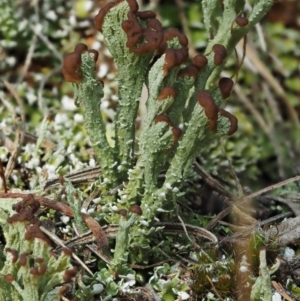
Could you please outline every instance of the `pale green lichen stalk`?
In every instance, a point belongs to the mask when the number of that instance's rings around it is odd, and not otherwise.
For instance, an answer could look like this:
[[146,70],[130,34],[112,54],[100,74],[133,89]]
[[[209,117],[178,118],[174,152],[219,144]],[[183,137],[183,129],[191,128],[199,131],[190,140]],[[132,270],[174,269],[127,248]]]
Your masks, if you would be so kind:
[[117,182],[116,158],[115,151],[108,143],[106,136],[104,123],[100,111],[100,101],[103,95],[103,84],[96,78],[95,69],[95,64],[93,55],[86,52],[82,53],[82,82],[78,85],[74,85],[76,102],[80,104],[84,107],[84,113],[85,125],[92,145],[95,152],[95,156],[102,169],[103,179],[111,185],[115,185]]
[[145,81],[146,75],[149,68],[149,64],[154,55],[154,52],[143,55],[138,55],[130,51],[126,45],[127,37],[121,26],[123,21],[127,19],[127,15],[129,11],[129,6],[125,0],[110,10],[107,14],[105,18],[109,22],[104,22],[102,30],[105,44],[112,55],[118,68],[117,78],[118,82],[118,102],[117,113],[115,123],[115,147],[118,153],[118,160],[122,165],[126,175],[126,171],[132,167],[134,159],[135,131],[135,121],[141,95],[142,87]]

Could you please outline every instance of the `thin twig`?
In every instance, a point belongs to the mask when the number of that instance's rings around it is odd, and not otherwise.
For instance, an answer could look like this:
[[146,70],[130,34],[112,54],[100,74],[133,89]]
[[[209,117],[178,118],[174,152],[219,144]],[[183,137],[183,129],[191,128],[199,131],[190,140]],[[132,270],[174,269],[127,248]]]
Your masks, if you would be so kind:
[[270,130],[269,127],[265,121],[261,114],[255,107],[252,102],[249,98],[244,92],[244,91],[240,86],[239,84],[235,84],[234,89],[234,90],[237,95],[237,97],[242,103],[250,112],[251,114],[259,125],[262,130],[267,134],[268,134]]
[[232,163],[228,156],[227,157],[226,151],[224,145],[225,141],[223,140],[225,139],[221,140],[221,150],[226,159],[229,164],[229,166],[230,172],[235,181],[238,192],[238,196],[241,197],[243,196],[243,189],[237,176],[232,165]]
[[[63,242],[55,235],[51,233],[51,232],[44,228],[45,227],[40,226],[40,230],[43,232],[57,244],[64,248],[67,248]],[[72,252],[72,257],[88,272],[92,277],[93,275],[93,274],[91,270],[85,265],[77,255]]]
[[290,103],[288,99],[284,90],[278,81],[274,76],[269,70],[264,63],[258,56],[255,50],[248,43],[246,46],[247,55],[251,60],[255,66],[258,72],[260,73],[273,89],[278,96],[280,96],[281,101],[282,101],[286,108],[292,123],[295,128],[299,129],[299,119],[297,113],[295,109]]
[[201,175],[206,184],[212,188],[212,189],[221,194],[229,198],[233,198],[235,196],[228,191],[216,180],[208,173],[204,170],[202,166],[196,161],[194,163],[194,167],[197,173],[201,174]]
[[23,145],[24,139],[24,134],[26,130],[26,126],[25,109],[24,104],[22,100],[11,84],[5,80],[3,82],[5,86],[15,99],[16,100],[19,107],[21,119],[21,126],[20,131],[21,129],[20,145]]
[[6,194],[8,190],[7,187],[5,175],[3,167],[2,161],[0,158],[0,176],[2,179],[4,191]]
[[21,126],[19,126],[16,122],[16,118],[15,116],[16,130],[16,134],[14,144],[15,149],[14,150],[7,164],[5,175],[6,178],[9,178],[13,170],[18,156],[21,150],[24,140],[26,127],[25,118],[25,112],[23,102],[17,93],[12,86],[8,82],[4,80],[3,82],[5,86],[12,95],[16,100],[20,110],[21,122]]
[[18,83],[21,83],[25,76],[31,64],[32,59],[36,46],[37,40],[37,36],[38,35],[34,34],[31,40],[30,46],[28,50],[26,58],[24,64],[23,68],[22,68],[20,76],[18,80]]
[[225,217],[232,211],[232,206],[231,208],[230,206],[226,208],[222,211],[215,217],[206,225],[205,229],[209,230],[215,227],[219,221],[220,221]]
[[286,180],[285,180],[273,185],[271,185],[265,188],[251,194],[247,196],[245,196],[239,205],[245,201],[246,201],[258,196],[267,192],[278,188],[293,182],[300,180],[300,175],[293,177]]
[[214,285],[212,281],[208,275],[206,275],[207,280],[209,281],[211,285],[213,290],[220,299],[220,300],[224,301],[224,300],[220,295]]
[[61,71],[62,67],[62,65],[59,65],[48,73],[40,82],[38,92],[38,104],[39,108],[43,114],[44,117],[50,114],[49,113],[48,107],[45,103],[43,97],[43,92],[45,84],[46,84],[50,77],[57,73]]

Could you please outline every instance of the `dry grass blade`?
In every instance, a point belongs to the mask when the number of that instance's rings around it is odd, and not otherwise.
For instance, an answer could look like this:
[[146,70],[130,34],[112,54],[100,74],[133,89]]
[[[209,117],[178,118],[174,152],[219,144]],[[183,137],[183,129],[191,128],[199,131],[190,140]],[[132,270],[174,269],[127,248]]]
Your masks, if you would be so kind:
[[271,185],[265,188],[251,194],[243,198],[243,200],[240,204],[244,202],[267,192],[270,191],[274,190],[278,188],[293,182],[300,180],[300,175],[293,177],[286,180],[285,180],[273,185]]
[[4,191],[6,194],[8,190],[7,187],[6,180],[3,167],[2,161],[0,158],[0,176],[2,179]]
[[296,301],[293,299],[286,293],[281,284],[276,282],[277,281],[272,281],[272,284],[273,286],[279,294],[287,300],[290,301]]
[[[46,229],[44,227],[40,226],[40,230],[44,233],[57,244],[64,248],[67,248],[63,242],[55,235],[50,232]],[[72,252],[72,257],[88,272],[92,277],[93,275],[93,274],[91,270],[85,265],[77,255]]]

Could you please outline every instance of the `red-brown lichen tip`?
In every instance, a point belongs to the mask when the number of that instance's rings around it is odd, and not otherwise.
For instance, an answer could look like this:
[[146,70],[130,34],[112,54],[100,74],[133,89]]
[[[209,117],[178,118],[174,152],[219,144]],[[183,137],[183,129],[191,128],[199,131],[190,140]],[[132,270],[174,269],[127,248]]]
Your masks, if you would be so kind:
[[78,270],[76,266],[73,267],[73,268],[66,270],[64,274],[63,279],[66,282],[70,282],[72,279],[73,278],[76,276]]
[[119,212],[120,215],[124,217],[126,217],[127,213],[127,210],[125,209],[120,209]]
[[233,115],[227,111],[221,108],[219,108],[219,111],[220,115],[221,115],[228,118],[230,122],[230,128],[227,134],[229,135],[229,136],[233,134],[237,131],[238,127],[238,119]]
[[182,132],[182,130],[181,129],[177,127],[173,127],[172,130],[173,137],[173,141],[176,142],[180,139]]
[[196,98],[199,103],[204,109],[205,115],[206,115],[208,119],[215,120],[213,119],[217,120],[218,112],[218,108],[213,99],[211,95],[208,91],[202,90],[203,91],[199,91],[196,95]]
[[69,286],[68,285],[64,285],[60,288],[59,293],[61,295],[62,295],[66,293],[69,289]]
[[203,99],[212,98],[211,94],[207,91],[206,90],[202,90],[200,91],[196,94],[196,98],[198,102],[199,102],[201,106],[205,106],[203,105],[202,104],[202,103],[205,104],[205,102],[203,102]]
[[235,21],[237,25],[241,26],[239,27],[244,27],[248,25],[249,21],[247,17],[239,16],[240,17],[236,17]]
[[215,133],[217,132],[217,118],[213,118],[215,119],[209,119],[209,126],[212,132]]
[[196,79],[198,75],[198,71],[199,72],[197,67],[193,65],[192,65],[181,69],[180,70],[177,75],[177,77],[188,77]]
[[[80,43],[75,46],[74,52],[68,54],[64,57],[63,64],[62,72],[66,81],[72,82],[75,83],[80,83],[82,79],[81,64],[81,54],[87,50],[88,52],[88,48],[85,44]],[[90,52],[94,53],[94,58],[97,58],[97,51],[93,50],[89,51]]]
[[156,18],[156,13],[150,10],[146,11],[142,11],[144,12],[138,11],[136,14],[136,16],[143,20],[152,19]]
[[187,37],[183,34],[176,28],[171,28],[167,30],[166,30],[164,34],[165,40],[168,41],[172,40],[173,38],[177,37],[178,40],[180,45],[184,48],[186,48],[188,45],[188,41]]
[[4,276],[4,280],[7,282],[9,282],[9,283],[14,281],[15,280],[13,275],[12,274],[8,274]]
[[78,53],[74,52],[66,55],[64,59],[63,64],[62,72],[64,77],[66,81],[74,83],[80,83],[82,80],[82,74],[80,69],[81,65],[81,55]]
[[21,254],[20,254],[19,258],[19,262],[20,266],[25,266],[27,263],[27,256],[30,254],[26,252]]
[[[148,19],[146,22],[146,28],[142,28],[137,19],[135,15],[131,11],[128,14],[128,20],[122,21],[122,28],[125,32],[127,36],[127,41],[126,46],[133,52],[139,55],[147,53],[156,51],[162,42],[163,40],[163,32],[161,24],[157,19]],[[141,40],[142,37],[144,37],[143,42]]]
[[215,44],[214,46],[213,44],[212,50],[215,54],[214,55],[214,64],[217,66],[221,65],[226,57],[227,57],[227,51],[225,47],[223,45],[219,44]]
[[184,63],[188,60],[188,49],[183,48],[179,49],[175,49],[169,48],[165,51],[165,62],[163,66],[163,75],[166,76],[170,73],[169,72],[173,67],[178,66],[179,66]]
[[173,127],[173,124],[170,118],[168,118],[170,117],[164,114],[162,114],[158,115],[155,119],[155,124],[159,123],[160,122],[164,122],[168,124],[169,126]]
[[88,49],[88,53],[92,54],[93,56],[93,58],[95,62],[96,63],[98,59],[99,53],[98,51],[94,49],[90,49],[89,51]]
[[15,263],[18,259],[19,255],[17,250],[9,248],[6,248],[5,251],[11,253],[13,258],[12,259],[12,263]]
[[114,2],[109,2],[109,3],[102,7],[96,16],[95,15],[94,22],[95,28],[100,32],[102,32],[103,21],[105,16],[111,8],[115,6],[118,3]]
[[219,88],[221,92],[221,94],[223,99],[227,99],[230,95],[231,91],[233,87],[234,83],[232,79],[227,77],[224,77],[220,79],[219,84]]
[[88,49],[87,45],[86,45],[82,43],[79,43],[75,46],[74,51],[74,52],[82,54],[84,52],[88,50]]
[[137,13],[139,8],[139,6],[136,0],[126,0],[130,8],[130,12],[131,10],[133,13]]
[[219,52],[223,54],[225,58],[227,54],[226,48],[221,44],[214,44],[212,47],[212,51],[215,53]]
[[195,56],[192,60],[192,64],[200,70],[204,68],[207,65],[208,61],[206,57],[207,56],[201,55],[203,54],[199,54]]
[[47,265],[43,262],[43,258],[36,258],[35,262],[36,262],[40,265],[37,267],[32,267],[30,270],[30,274],[37,276],[41,276],[45,273],[47,269]]
[[131,206],[129,210],[131,212],[141,216],[143,212],[142,211],[141,207],[138,205],[135,204]]
[[17,213],[8,218],[7,221],[9,224],[20,221],[18,222],[27,221],[33,223],[37,221],[37,219],[34,215],[34,213],[38,210],[40,206],[39,202],[35,200],[33,195],[31,194],[27,194],[23,199],[23,200],[17,203],[12,206],[13,210],[17,211]]
[[160,93],[157,98],[159,100],[163,100],[168,98],[169,97],[175,98],[177,94],[176,90],[172,87],[164,87]]
[[65,248],[67,247],[63,248],[63,253],[67,256],[71,256],[72,254],[72,250],[69,248]]
[[43,241],[49,245],[51,245],[51,243],[46,235],[40,230],[39,225],[40,227],[40,222],[37,222],[33,224],[28,224],[24,227],[26,228],[25,239],[30,241],[35,239],[36,238],[43,240]]

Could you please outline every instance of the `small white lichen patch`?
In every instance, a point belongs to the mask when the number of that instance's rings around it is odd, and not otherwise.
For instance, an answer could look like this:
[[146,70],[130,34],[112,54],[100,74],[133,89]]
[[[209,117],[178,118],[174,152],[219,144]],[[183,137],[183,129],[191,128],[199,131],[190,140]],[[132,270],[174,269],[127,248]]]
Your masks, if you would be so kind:
[[60,218],[61,221],[65,224],[66,224],[70,221],[70,217],[65,215],[62,215]]

